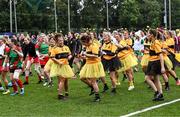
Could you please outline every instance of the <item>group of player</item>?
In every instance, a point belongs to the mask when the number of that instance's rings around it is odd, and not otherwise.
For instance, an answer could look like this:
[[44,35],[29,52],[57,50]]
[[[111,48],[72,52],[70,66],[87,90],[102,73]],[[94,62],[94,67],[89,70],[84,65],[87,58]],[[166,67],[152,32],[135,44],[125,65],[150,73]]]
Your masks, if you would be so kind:
[[[153,101],[157,101],[164,100],[161,82],[159,77],[162,76],[164,81],[166,90],[170,90],[169,82],[168,79],[170,74],[175,79],[176,85],[180,86],[180,81],[177,76],[175,70],[176,65],[178,65],[180,61],[179,53],[175,53],[174,48],[175,43],[171,31],[159,29],[150,29],[146,32],[140,31],[133,33],[129,33],[127,30],[110,32],[106,31],[102,32],[98,37],[95,32],[73,33],[70,31],[66,37],[61,34],[47,34],[42,33],[36,36],[38,37],[21,34],[10,39],[6,36],[0,38],[0,70],[2,77],[2,81],[0,79],[0,90],[4,91],[3,94],[10,94],[7,77],[8,71],[10,74],[10,82],[12,83],[13,91],[10,95],[18,95],[18,87],[20,87],[20,94],[24,95],[24,85],[30,84],[29,79],[32,64],[34,64],[34,68],[38,76],[38,83],[43,83],[44,86],[52,86],[53,82],[52,78],[58,77],[58,99],[62,100],[67,99],[69,94],[68,87],[68,80],[79,76],[81,81],[88,85],[91,89],[90,95],[95,95],[94,101],[98,102],[101,100],[99,92],[98,81],[101,80],[104,86],[102,92],[105,93],[109,88],[106,82],[106,76],[105,71],[109,74],[111,82],[111,94],[115,95],[117,91],[116,90],[117,85],[120,85],[119,78],[119,74],[123,73],[128,80],[128,90],[130,91],[135,88],[134,83],[135,80],[133,71],[138,71],[138,63],[141,64],[145,77],[146,82],[155,92],[153,99]],[[25,74],[25,80],[23,84],[20,76],[23,71]],[[3,81],[5,85],[5,88],[2,87],[2,82]],[[38,40],[34,41],[35,37]]]

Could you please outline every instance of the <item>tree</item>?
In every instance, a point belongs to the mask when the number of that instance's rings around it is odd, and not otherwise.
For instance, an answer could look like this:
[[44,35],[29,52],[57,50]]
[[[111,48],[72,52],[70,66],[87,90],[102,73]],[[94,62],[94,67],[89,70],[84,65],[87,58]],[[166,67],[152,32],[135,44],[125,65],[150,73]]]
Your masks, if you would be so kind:
[[9,9],[6,8],[9,8],[8,0],[0,0],[0,31],[6,32],[11,30],[10,29],[9,16]]
[[171,10],[172,16],[172,28],[177,29],[175,28],[180,28],[180,10],[179,5],[180,7],[180,1],[178,0],[171,0],[172,6],[171,4],[172,12]]
[[159,26],[161,25],[162,13],[162,4],[159,3],[158,0],[138,0],[140,15],[138,19],[138,23],[137,26],[141,28],[144,27],[149,26],[154,27],[154,28]]
[[119,21],[121,26],[124,27],[129,28],[136,27],[136,26],[138,23],[138,19],[140,16],[140,10],[137,0],[123,0],[119,6],[118,5],[119,17]]
[[[109,20],[110,28],[116,29],[121,27],[128,28],[138,28],[140,29],[148,25],[155,28],[156,27],[164,25],[163,20],[164,13],[164,9],[163,0],[108,0],[109,16]],[[41,31],[46,32],[55,31],[54,3],[54,0],[17,0],[17,16],[18,32],[29,31],[27,32],[37,31]],[[72,31],[79,31],[83,28],[98,28],[96,29],[106,28],[107,13],[106,10],[106,0],[70,0],[71,25]],[[68,31],[68,0],[56,0],[57,7],[58,25],[58,33],[61,29],[64,33]],[[0,0],[0,32],[5,32],[10,31],[9,14],[9,0]],[[180,0],[171,0],[172,4],[172,28],[180,28],[180,10],[179,8],[180,4]],[[14,12],[13,14],[13,28],[14,26]]]
[[104,10],[104,6],[105,8],[103,0],[87,0],[85,1],[84,2],[84,9],[79,13],[81,13],[81,17],[82,23],[81,25],[85,28],[89,28],[104,27],[103,23],[101,23],[105,20],[105,16],[107,16],[103,14]]

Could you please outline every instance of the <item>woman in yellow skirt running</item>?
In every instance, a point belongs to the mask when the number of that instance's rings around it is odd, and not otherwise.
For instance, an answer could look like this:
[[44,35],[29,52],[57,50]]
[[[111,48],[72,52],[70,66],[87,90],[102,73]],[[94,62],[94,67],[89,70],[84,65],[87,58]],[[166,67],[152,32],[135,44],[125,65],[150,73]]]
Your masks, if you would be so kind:
[[163,93],[160,80],[160,75],[163,73],[165,73],[164,61],[162,53],[162,45],[158,39],[157,38],[158,33],[157,30],[150,29],[152,30],[149,30],[148,38],[150,39],[152,43],[151,43],[149,51],[149,55],[150,55],[148,64],[147,69],[147,75],[146,80],[147,82],[151,87],[154,91],[155,92],[154,96],[153,101],[159,101],[164,100],[163,95]]
[[88,84],[92,86],[95,93],[95,97],[94,101],[97,102],[101,101],[100,100],[99,90],[96,80],[99,78],[105,77],[105,74],[103,66],[101,62],[101,60],[99,56],[99,47],[96,45],[98,44],[92,43],[92,40],[90,36],[86,35],[85,35],[81,37],[82,44],[86,46],[86,52],[81,55],[81,57],[86,59],[86,63],[85,64],[82,68],[80,72],[80,77],[82,81],[83,79],[83,83],[85,79],[87,84],[88,81]]
[[118,48],[118,55],[117,55],[122,65],[121,69],[118,71],[123,72],[125,72],[128,77],[129,83],[129,87],[128,89],[129,91],[134,89],[133,76],[132,68],[138,64],[137,61],[137,59],[134,59],[134,55],[133,57],[131,47],[129,47],[126,41],[127,40],[122,39],[119,34],[116,34],[115,36],[116,40],[120,43],[116,45]]
[[[44,86],[48,85],[48,87],[51,86],[53,86],[53,84],[52,80],[50,76],[50,70],[53,63],[52,59],[49,59],[45,66],[44,67],[44,73],[48,80],[48,83],[45,85]],[[51,56],[51,52],[55,47],[55,45],[54,36],[50,37],[49,36],[48,44],[49,42],[49,46],[48,55]]]
[[167,54],[167,55],[171,61],[173,65],[172,72],[172,74],[170,71],[170,73],[173,77],[175,79],[177,87],[178,86],[180,86],[180,81],[177,76],[175,72],[175,68],[177,64],[176,61],[175,55],[174,50],[175,52],[174,48],[174,44],[175,44],[174,40],[171,36],[170,32],[166,32],[165,30],[164,34],[165,38],[166,45],[167,43],[168,48],[166,49],[168,53]]
[[162,49],[164,61],[165,64],[167,69],[166,68],[166,72],[167,70],[166,75],[169,76],[169,74],[175,79],[177,87],[178,86],[180,85],[180,83],[179,79],[178,79],[176,74],[174,70],[173,69],[173,64],[169,57],[168,56],[169,52],[167,51],[168,49],[168,45],[166,41],[164,39],[162,42]]
[[[62,100],[66,99],[67,94],[63,95],[63,90],[64,88],[67,92],[67,90],[66,90],[68,85],[66,84],[68,80],[69,79],[73,77],[74,75],[73,71],[70,66],[68,62],[69,59],[71,59],[71,53],[69,47],[65,46],[64,43],[64,39],[62,34],[59,34],[55,35],[56,48],[55,46],[51,52],[51,58],[54,63],[52,65],[50,71],[50,77],[58,77],[59,79],[59,84],[58,99]],[[66,91],[65,93],[67,93]]]

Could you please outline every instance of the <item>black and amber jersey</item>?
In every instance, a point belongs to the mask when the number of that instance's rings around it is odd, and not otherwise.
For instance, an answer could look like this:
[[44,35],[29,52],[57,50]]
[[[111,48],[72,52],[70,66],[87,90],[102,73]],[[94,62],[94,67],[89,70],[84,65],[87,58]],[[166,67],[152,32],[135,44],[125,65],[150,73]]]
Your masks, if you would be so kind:
[[132,39],[128,38],[129,39],[125,39],[127,44],[130,48],[129,48],[132,53],[134,53],[132,48],[133,44],[133,43]]
[[[161,45],[163,50],[167,50],[168,49],[168,45],[167,45],[166,41],[161,41]],[[166,57],[168,54],[168,52],[166,51],[161,52],[163,53],[163,57]]]
[[93,39],[92,42],[93,43],[97,44],[97,46],[101,47],[101,43],[96,39]]
[[160,60],[159,54],[162,52],[161,48],[162,50],[162,45],[159,40],[156,40],[153,42],[152,43],[150,46],[149,55],[150,53],[149,61],[155,61]]
[[133,43],[132,39],[128,38],[129,39],[125,39],[126,42],[128,46],[130,46],[132,49]]
[[145,42],[144,45],[144,52],[142,53],[146,54],[149,54],[149,51],[151,43],[149,42]]
[[167,48],[168,52],[175,54],[174,53],[174,47],[175,43],[173,38],[168,38],[170,39],[166,39],[166,44],[167,42],[168,50]]
[[55,57],[60,63],[64,64],[68,64],[68,57],[71,53],[69,47],[64,45],[65,46],[59,47],[55,46],[57,47],[53,47],[53,49],[51,51],[51,57]]
[[102,51],[106,53],[106,54],[102,56],[104,59],[109,60],[115,57],[116,55],[116,51],[117,49],[116,45],[111,42],[107,42],[109,43],[104,43],[102,47]]
[[[89,54],[95,55],[99,56],[99,49],[100,49],[98,45],[94,43],[93,42],[90,46],[86,46],[86,53]],[[87,64],[91,64],[96,63],[101,61],[100,58],[101,57],[92,58],[86,57],[86,62]]]
[[49,46],[48,51],[48,55],[51,56],[51,51],[53,51],[53,49],[57,47],[54,46]]
[[118,49],[118,58],[123,59],[130,54],[131,54],[131,51],[128,47],[127,49],[128,43],[127,45],[126,39],[125,41],[124,39],[120,41],[119,44],[119,45],[123,47],[124,48]]

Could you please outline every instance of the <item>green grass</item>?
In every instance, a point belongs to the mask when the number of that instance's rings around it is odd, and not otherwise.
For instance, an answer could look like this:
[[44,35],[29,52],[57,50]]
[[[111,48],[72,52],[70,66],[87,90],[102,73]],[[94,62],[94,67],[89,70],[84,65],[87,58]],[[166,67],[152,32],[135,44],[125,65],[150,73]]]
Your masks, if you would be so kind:
[[[34,72],[34,77],[30,77],[30,85],[25,86],[25,95],[23,96],[18,95],[13,97],[9,95],[4,95],[0,94],[0,116],[84,116],[118,116],[126,114],[140,110],[145,108],[176,99],[180,98],[180,87],[175,86],[175,81],[170,77],[170,82],[171,90],[168,92],[164,91],[165,101],[159,102],[154,102],[150,100],[152,100],[153,92],[151,89],[148,89],[146,84],[144,84],[144,76],[142,72],[137,72],[139,73],[135,73],[135,89],[132,91],[127,91],[128,85],[127,80],[121,83],[121,84],[117,89],[117,96],[110,96],[110,90],[105,94],[101,94],[102,101],[100,103],[96,103],[92,102],[93,96],[88,96],[90,89],[78,79],[69,81],[70,95],[69,99],[65,101],[61,101],[57,99],[57,80],[55,77],[54,80],[55,86],[51,88],[43,87],[42,84],[36,84],[37,78]],[[180,116],[178,111],[180,107],[180,102],[173,104],[140,114],[140,116]],[[108,86],[111,86],[109,77],[107,77]],[[180,76],[180,68],[178,68],[177,71],[178,76]],[[102,82],[99,85],[101,92],[102,90]]]

